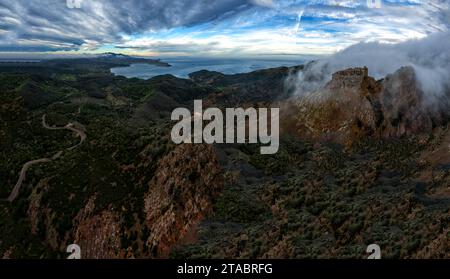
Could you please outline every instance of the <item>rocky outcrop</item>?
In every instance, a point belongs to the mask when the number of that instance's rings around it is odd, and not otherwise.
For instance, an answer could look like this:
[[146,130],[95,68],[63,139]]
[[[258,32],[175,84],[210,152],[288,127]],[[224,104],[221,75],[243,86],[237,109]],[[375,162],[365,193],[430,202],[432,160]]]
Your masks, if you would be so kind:
[[81,255],[83,259],[111,259],[118,258],[120,253],[120,229],[119,216],[110,208],[104,210],[99,213],[94,213],[95,203],[95,197],[91,197],[91,198],[86,205],[78,214],[73,221],[76,225],[74,233],[74,243],[78,244],[81,248]]
[[427,133],[431,132],[433,125],[432,121],[433,113],[429,111],[424,103],[424,94],[417,84],[415,72],[413,68],[409,67],[403,67],[393,74],[389,75],[381,82],[383,89],[379,99],[381,105],[384,118],[383,126],[381,128],[384,136],[389,137],[420,133]]
[[38,184],[33,190],[29,198],[30,201],[27,213],[28,218],[30,223],[31,231],[32,234],[35,235],[38,233],[38,229],[39,223],[40,218],[39,218],[42,213],[41,203],[43,194],[47,189],[48,187],[48,180],[44,179],[45,180],[41,180]]
[[[310,139],[331,140],[346,144],[360,137],[365,134],[374,132],[379,121],[379,116],[374,107],[376,107],[375,101],[381,90],[379,85],[373,78],[369,77],[367,68],[356,68],[335,73],[331,81],[321,90],[296,101],[293,108],[295,111],[294,116],[295,121],[294,125],[289,124],[286,128],[298,135]],[[292,115],[282,116],[282,119],[292,119]],[[293,109],[289,108],[283,110],[291,114],[290,110]]]
[[180,145],[158,163],[158,168],[149,186],[149,190],[145,197],[145,209],[146,221],[150,234],[147,240],[147,245],[154,257],[166,257],[171,250],[173,246],[191,234],[200,220],[204,218],[210,211],[212,201],[222,187],[221,170],[212,146],[202,145]]
[[403,67],[393,74],[389,75],[384,79],[377,81],[368,75],[368,68],[356,68],[344,70],[333,74],[332,79],[325,87],[320,90],[301,98],[282,103],[282,131],[308,139],[332,141],[344,144],[350,144],[365,136],[373,136],[381,138],[398,137],[406,135],[431,132],[434,126],[443,124],[445,120],[440,112],[431,109],[430,105],[426,102],[424,95],[416,79],[414,69],[410,67]]

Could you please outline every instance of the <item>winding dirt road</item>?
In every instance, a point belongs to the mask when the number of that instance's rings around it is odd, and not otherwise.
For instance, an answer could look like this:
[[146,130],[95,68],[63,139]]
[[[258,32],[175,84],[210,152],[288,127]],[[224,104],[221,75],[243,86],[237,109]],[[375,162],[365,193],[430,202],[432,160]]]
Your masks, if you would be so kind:
[[68,123],[66,126],[62,127],[55,127],[49,126],[46,122],[46,116],[45,113],[42,117],[42,126],[47,129],[52,130],[69,130],[77,134],[80,138],[80,142],[76,145],[65,150],[72,150],[76,148],[82,144],[85,140],[87,136],[86,136],[85,132],[76,128],[73,123]]
[[[15,186],[6,201],[13,202],[17,198],[22,184],[26,177],[26,173],[31,166],[42,163],[47,163],[57,159],[63,154],[63,151],[58,151],[53,157],[49,158],[45,158],[29,161],[24,164],[20,173],[19,178]],[[46,122],[46,117],[45,113],[42,117],[42,126],[47,129],[52,130],[69,130],[77,134],[80,138],[80,142],[76,145],[66,149],[70,151],[76,148],[82,144],[85,140],[87,136],[84,131],[77,129],[72,123],[68,123],[65,127],[55,127],[49,126]]]

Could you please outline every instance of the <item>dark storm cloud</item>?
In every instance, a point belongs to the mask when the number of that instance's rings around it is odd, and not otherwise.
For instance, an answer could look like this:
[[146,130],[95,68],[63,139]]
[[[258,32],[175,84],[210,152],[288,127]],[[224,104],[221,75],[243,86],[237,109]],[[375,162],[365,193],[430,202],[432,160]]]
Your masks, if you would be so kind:
[[188,26],[200,23],[226,18],[251,7],[253,2],[246,0],[178,0],[167,1],[147,0],[81,0],[81,8],[69,8],[65,0],[0,0],[0,51],[42,51],[69,50],[83,48],[94,48],[106,43],[117,43],[121,38],[122,34],[135,34],[146,31],[153,31],[180,26]]

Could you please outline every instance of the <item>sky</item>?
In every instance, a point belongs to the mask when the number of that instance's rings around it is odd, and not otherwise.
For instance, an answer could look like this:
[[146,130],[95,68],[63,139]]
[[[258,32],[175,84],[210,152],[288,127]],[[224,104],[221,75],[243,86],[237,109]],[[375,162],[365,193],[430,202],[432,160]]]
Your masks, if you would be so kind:
[[309,1],[297,0],[91,0],[0,0],[0,57],[26,57],[53,55],[75,55],[90,53],[112,52],[143,56],[166,57],[190,56],[195,57],[281,57],[330,55],[355,44],[372,42],[395,44],[410,40],[422,39],[432,34],[447,32],[450,27],[450,0],[313,0]]

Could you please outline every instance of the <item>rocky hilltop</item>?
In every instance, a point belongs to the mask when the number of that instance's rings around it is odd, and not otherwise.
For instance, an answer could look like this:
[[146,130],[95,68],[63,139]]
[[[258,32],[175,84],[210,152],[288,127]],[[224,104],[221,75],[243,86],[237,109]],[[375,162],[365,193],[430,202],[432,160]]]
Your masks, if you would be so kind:
[[365,136],[374,136],[379,138],[398,137],[414,134],[430,134],[433,128],[444,124],[444,108],[437,109],[438,106],[428,103],[423,92],[419,87],[413,68],[405,67],[383,79],[378,81],[368,75],[368,68],[356,68],[340,71],[333,74],[331,81],[327,83],[325,87],[304,97],[290,99],[281,104],[286,107],[286,124],[285,131],[310,139],[330,140],[345,144],[349,144],[360,139]]

